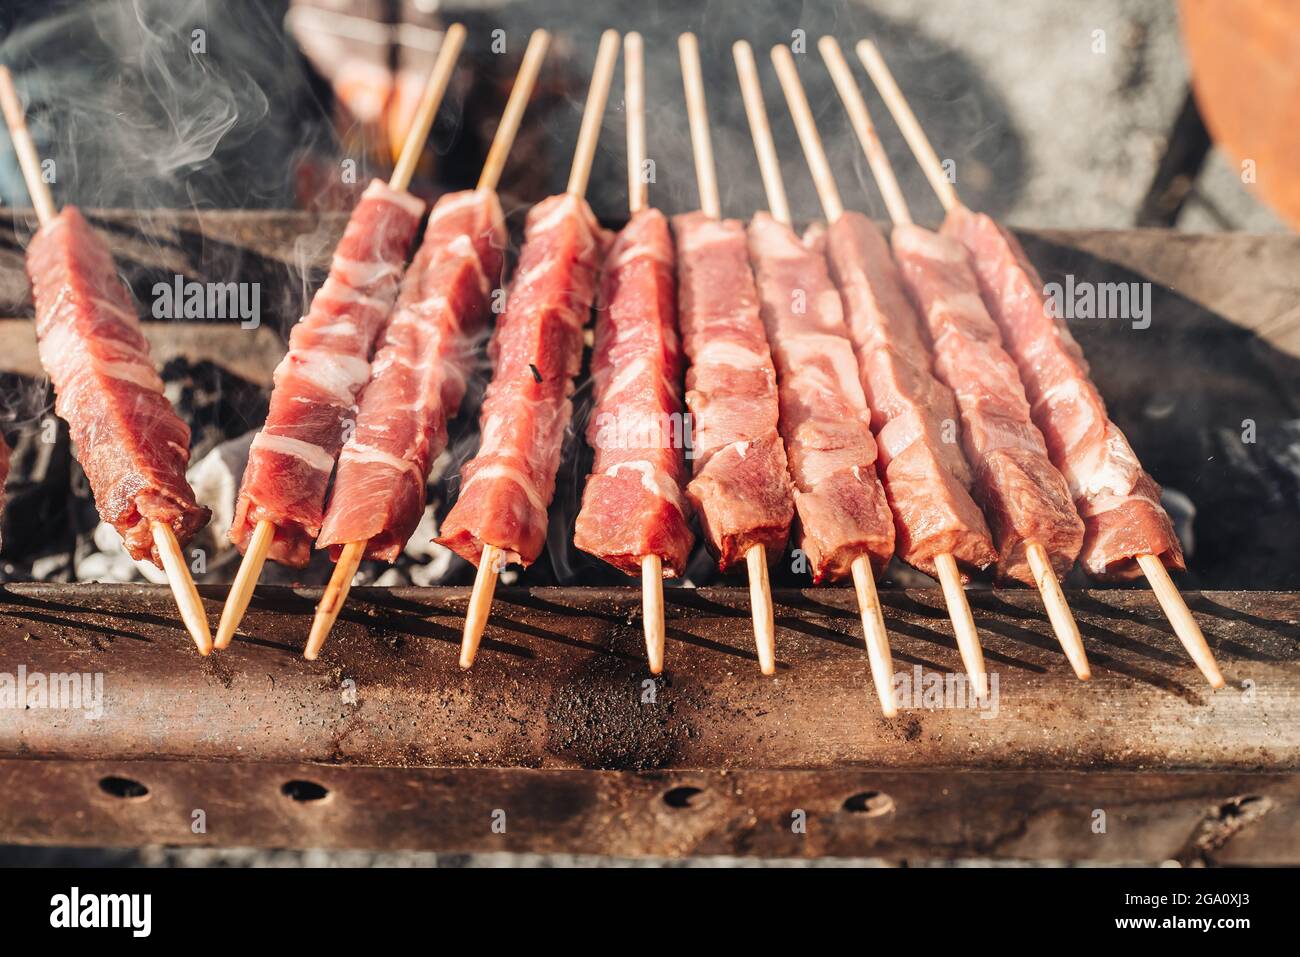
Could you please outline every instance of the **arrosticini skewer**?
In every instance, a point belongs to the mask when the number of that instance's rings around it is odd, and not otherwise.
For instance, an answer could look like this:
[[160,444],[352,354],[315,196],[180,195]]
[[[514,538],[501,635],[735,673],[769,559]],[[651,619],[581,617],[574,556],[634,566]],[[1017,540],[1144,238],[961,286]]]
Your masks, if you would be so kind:
[[[619,33],[610,29],[602,34],[565,194],[548,198],[529,213],[525,241],[506,307],[496,329],[497,364],[482,407],[483,439],[476,457],[462,469],[460,496],[444,521],[439,541],[478,565],[477,574],[467,610],[460,659],[463,669],[473,665],[488,618],[500,569],[508,560],[530,563],[540,554],[562,439],[551,426],[568,421],[571,411],[570,393],[582,352],[581,330],[588,318],[605,237],[584,199],[619,47]],[[553,258],[546,247],[563,243],[564,254]],[[533,348],[543,337],[553,344],[545,351]],[[517,416],[520,401],[534,405]]]
[[[586,435],[595,455],[575,524],[574,545],[628,574],[641,573],[645,638],[650,673],[663,671],[665,644],[663,577],[683,575],[693,541],[681,488],[685,459],[669,423],[681,414],[681,398],[674,385],[680,377],[672,239],[666,217],[649,207],[646,168],[643,43],[640,34],[628,33],[624,39],[629,219],[609,248],[603,265],[591,365],[593,403]],[[615,440],[609,438],[609,423],[635,424],[633,429],[618,428]]]
[[[1008,267],[1033,297],[1042,298],[1042,288],[1014,238],[989,219],[966,211],[927,137],[875,45],[863,39],[855,49],[949,216],[966,222],[969,231],[954,222],[954,231],[971,252],[983,286],[986,278],[981,267]],[[1155,547],[1151,553],[1107,555],[1099,543],[1096,563],[1086,553],[1082,558],[1087,571],[1105,578],[1111,563],[1132,560],[1146,577],[1180,641],[1213,688],[1223,687],[1225,681],[1201,630],[1171,578],[1160,554],[1171,554],[1177,567],[1182,567],[1181,550],[1169,519],[1155,500],[1159,490],[1129,450],[1124,457],[1131,481],[1149,494],[1132,496],[1135,505],[1145,510],[1144,538]],[[1028,313],[1016,313],[1016,304],[997,294],[986,297],[1012,354],[1020,365],[1032,398],[1045,392],[1046,382],[1024,372],[1030,365],[1021,351],[1041,334],[1041,327],[1019,326]],[[1107,422],[1107,444],[1127,446],[1127,441],[1105,414],[1104,403],[1083,366],[1076,363],[1072,382],[1087,397],[1095,413]],[[1049,440],[1065,438],[1068,414],[1048,408],[1034,419]],[[1063,441],[1052,441],[1052,459],[1063,470],[1078,463],[1074,447]],[[1059,595],[1059,586],[1044,555],[1031,553],[1036,576],[1044,579],[1049,590]],[[1071,351],[1063,341],[1069,333],[1053,323],[1047,335],[1055,348]],[[970,242],[976,235],[991,243],[988,256],[977,256]],[[1047,318],[1040,302],[1035,308],[1039,322]],[[1065,608],[1063,596],[1053,599],[1058,613]],[[1084,490],[1084,498],[1091,502],[1094,493]]]
[[[784,45],[777,45],[770,52],[801,142],[828,224],[835,224],[844,214],[840,195],[790,50]],[[985,685],[985,667],[981,645],[955,557],[950,551],[934,555],[934,562],[964,665],[980,686],[982,695]],[[991,558],[994,554],[990,541],[987,545]],[[868,343],[867,348],[874,348],[876,343]],[[981,531],[987,536],[987,530],[981,527]]]
[[[757,313],[757,295],[749,266],[743,224],[721,220],[721,211],[697,39],[691,32],[679,36],[679,49],[699,197],[699,213],[678,219],[676,231],[679,266],[679,320],[694,382],[686,397],[693,418],[695,444],[694,477],[687,489],[694,491],[702,526],[724,569],[743,555],[747,567],[754,634],[761,673],[775,674],[775,623],[768,569],[768,548],[783,550],[789,532],[793,507],[781,438],[775,434],[776,409],[775,378],[765,333]],[[766,442],[771,451],[767,460],[760,459],[751,477],[757,488],[737,482],[746,494],[744,523],[728,518],[734,473],[754,457],[754,448]],[[720,431],[731,444],[720,448],[704,440],[712,420],[752,419],[742,431],[729,426]],[[737,374],[762,378],[761,393],[750,394],[748,387],[719,389],[721,382]],[[719,288],[718,275],[732,274],[736,289]],[[753,301],[752,311],[737,309],[737,300]],[[745,457],[737,458],[733,450],[744,447]],[[721,481],[711,474],[720,470],[725,474]]]
[[[424,204],[405,193],[465,39],[465,28],[454,23],[446,33],[400,156],[386,190],[376,181],[366,193],[376,189],[375,204],[409,205],[402,227],[413,235]],[[307,464],[314,474],[311,503],[295,503],[295,508],[307,508],[319,522],[327,482],[341,443],[337,435],[331,438],[332,450],[288,435],[269,436],[266,425],[254,443],[237,504],[236,527],[252,518],[243,514],[251,480],[275,484],[274,478],[263,479],[254,474],[253,457],[260,452],[259,442],[265,440],[267,457],[293,458]],[[215,643],[216,648],[228,647],[250,602],[264,564],[277,540],[277,523],[266,517],[258,517],[245,545],[245,553],[222,612]],[[350,287],[345,280],[334,293],[345,299],[352,314],[365,314],[368,325],[375,318],[381,325],[393,300],[377,301],[374,294]],[[285,550],[284,561],[292,550],[295,564],[306,564],[310,554],[312,532],[305,528],[288,535],[280,547]],[[368,356],[348,356],[347,367],[332,371],[333,378],[351,380],[346,386],[349,406],[366,377],[351,370],[353,364],[368,363]],[[357,283],[367,284],[367,273],[388,274],[388,262],[366,263],[354,278]],[[306,360],[316,361],[329,350],[322,347],[304,349]],[[405,247],[387,251],[405,260]],[[340,395],[330,403],[336,406],[344,400]],[[376,213],[383,230],[383,213]],[[363,345],[373,348],[373,338]],[[339,245],[349,239],[347,231]],[[395,295],[395,283],[388,292]],[[364,195],[358,208],[367,201]],[[321,289],[315,296],[326,295]],[[272,413],[276,406],[273,394]]]
[[[627,158],[629,201],[629,213],[634,216],[648,206],[648,188],[644,168],[646,155],[644,57],[642,35],[634,32],[626,35],[624,39],[625,92],[627,124]],[[643,620],[649,668],[652,674],[660,674],[664,668],[665,634],[662,561],[657,553],[642,557]]]
[[[863,148],[892,218],[895,224],[912,224],[912,219],[891,165],[882,148],[862,96],[835,41],[828,37],[821,40],[819,46]],[[1027,558],[1055,633],[1077,676],[1084,681],[1090,677],[1090,670],[1077,624],[1066,602],[1054,569],[1042,543],[1030,541],[1027,547]],[[950,585],[945,582],[945,593]]]
[[[152,540],[185,624],[201,655],[208,655],[212,649],[212,637],[205,612],[172,525],[153,519],[148,525]],[[0,100],[26,183],[43,230],[55,223],[58,214],[48,184],[42,179],[39,159],[25,121],[24,112],[7,68],[0,67]],[[169,461],[163,470],[176,473],[168,477],[179,489],[174,500],[178,513],[189,511],[206,517],[206,510],[199,509],[184,478],[184,462]],[[156,382],[157,393],[141,390],[139,400],[161,403],[158,414],[175,420],[174,412],[161,393],[161,382]],[[148,359],[146,347],[137,357],[143,365]],[[131,364],[127,357],[120,356],[118,365],[125,367]],[[157,427],[164,428],[168,423],[160,417]],[[50,377],[56,380],[56,388],[70,383],[59,383],[52,372]],[[178,432],[185,427],[175,419]],[[122,330],[127,338],[132,330]]]
[[[773,348],[782,395],[782,426],[795,482],[813,502],[806,513],[799,501],[804,550],[812,558],[811,541],[830,551],[823,574],[834,573],[834,560],[847,553],[857,596],[873,678],[882,708],[888,717],[895,712],[892,659],[871,559],[884,564],[894,552],[894,523],[875,469],[876,446],[864,417],[869,416],[848,331],[839,309],[839,299],[828,275],[814,275],[820,258],[806,259],[807,250],[790,231],[791,219],[753,55],[748,43],[741,41],[732,46],[744,100],[772,216],[784,227],[780,235],[755,233],[758,216],[750,227],[750,247],[760,288],[764,290],[764,314]],[[862,458],[849,470],[834,452],[828,455],[811,442],[795,452],[805,428],[814,436],[838,428],[835,437]],[[814,287],[804,291],[807,301],[801,314],[788,302],[772,309],[767,286],[776,291],[796,267],[801,271],[795,281]],[[803,421],[787,421],[788,409],[808,402],[786,402],[787,390],[805,400],[810,388],[816,390],[816,403],[826,411],[809,411]],[[986,677],[981,669],[972,671],[980,697],[987,694]],[[822,287],[833,297],[834,312],[823,302]],[[824,490],[834,493],[818,504]],[[832,203],[834,216],[842,212]]]
[[[533,32],[475,190],[448,194],[438,201],[430,215],[423,243],[407,272],[389,327],[373,363],[371,381],[362,394],[356,430],[340,454],[333,492],[317,544],[339,549],[336,567],[318,605],[304,655],[315,660],[343,606],[362,557],[388,558],[404,545],[423,511],[428,470],[446,445],[446,422],[456,414],[468,374],[469,340],[480,332],[490,310],[488,282],[474,283],[500,272],[500,254],[505,246],[504,221],[495,192],[547,51],[551,35],[540,29]],[[417,402],[407,431],[396,430],[391,419],[412,394]],[[370,537],[337,544],[350,528]],[[373,501],[380,490],[387,491],[387,501]]]

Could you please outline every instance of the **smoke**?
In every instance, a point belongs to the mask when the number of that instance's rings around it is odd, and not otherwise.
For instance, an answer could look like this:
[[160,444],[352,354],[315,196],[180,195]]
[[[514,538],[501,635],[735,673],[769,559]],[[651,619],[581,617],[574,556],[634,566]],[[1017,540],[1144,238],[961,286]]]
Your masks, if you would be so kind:
[[[678,0],[649,4],[621,4],[604,19],[584,0],[550,0],[543,4],[507,4],[493,14],[509,35],[522,37],[535,22],[565,25],[551,56],[575,75],[567,102],[545,121],[552,164],[551,192],[562,190],[599,34],[606,27],[640,32],[645,40],[647,154],[655,163],[649,201],[670,215],[698,208],[698,198],[677,48],[678,35],[687,30],[697,33],[724,216],[746,217],[766,205],[732,55],[732,42],[742,38],[752,45],[762,80],[765,103],[780,155],[782,175],[796,221],[818,218],[821,209],[786,104],[767,54],[776,43],[797,45],[795,58],[846,206],[883,218],[886,211],[815,43],[823,35],[837,36],[850,60],[905,192],[921,221],[939,221],[943,212],[851,50],[857,38],[873,37],[887,54],[890,65],[942,156],[952,158],[960,171],[997,169],[997,179],[962,180],[963,199],[997,216],[1015,204],[1026,172],[1024,151],[1004,99],[961,51],[941,42],[911,19],[905,23],[866,4],[835,0]],[[606,223],[619,223],[627,216],[625,121],[620,63],[604,122],[587,200]]]
[[[302,150],[318,145],[328,134],[321,113],[303,93],[310,88],[300,58],[280,28],[278,3],[153,0],[111,0],[68,8],[11,32],[0,47],[0,59],[12,68],[27,99],[30,126],[42,157],[53,161],[55,201],[91,207],[153,209],[288,206],[294,161]],[[5,183],[10,195],[23,195],[12,181]]]
[[[170,244],[159,210],[242,210],[291,207],[299,194],[294,173],[305,154],[344,158],[299,51],[284,29],[285,0],[105,0],[83,5],[55,4],[56,11],[5,36],[0,52],[24,94],[38,151],[55,162],[54,194],[57,202],[133,210],[135,242]],[[801,30],[809,52],[797,59],[848,207],[880,212],[861,154],[814,48],[821,33],[879,38],[906,89],[919,85],[918,113],[937,138],[978,158],[995,149],[1004,186],[1019,181],[1015,139],[985,135],[1005,122],[1005,110],[966,61],[917,32],[844,0],[829,3],[717,0],[620,6],[610,21],[588,0],[549,0],[545,3],[504,3],[470,17],[470,39],[462,63],[473,62],[449,89],[433,139],[445,187],[465,187],[449,144],[470,139],[473,108],[466,82],[482,83],[496,61],[515,63],[534,26],[553,28],[556,39],[502,184],[513,221],[525,205],[564,189],[600,31],[608,27],[640,31],[645,37],[649,157],[655,162],[650,201],[670,214],[694,209],[698,202],[677,52],[677,35],[685,29],[699,33],[724,212],[742,218],[766,205],[731,60],[731,42],[743,37],[754,45],[795,218],[814,218],[819,206],[766,52],[774,43],[790,43]],[[265,312],[283,333],[303,312],[321,281],[344,220],[324,191],[309,191],[312,212],[273,255],[243,252],[199,230],[184,254],[212,277],[244,279],[252,256],[272,265],[262,297]],[[589,383],[580,378],[552,518],[549,562],[538,562],[536,579],[622,580],[572,547],[571,530],[591,456],[580,436],[590,404]],[[588,197],[605,223],[617,226],[628,214],[622,66],[606,110]],[[459,467],[476,449],[478,401],[492,368],[482,359],[434,480],[432,500],[443,514],[459,490]],[[871,103],[910,197],[930,194],[876,101]],[[928,94],[937,89],[962,109],[943,111],[966,126],[937,128]],[[0,194],[7,200],[26,195],[15,166],[0,156]],[[46,408],[45,385],[37,380],[25,408]],[[504,58],[487,51],[493,29],[508,38]],[[366,149],[359,149],[356,180],[361,187],[369,177]],[[998,210],[975,191],[965,197],[976,205]]]

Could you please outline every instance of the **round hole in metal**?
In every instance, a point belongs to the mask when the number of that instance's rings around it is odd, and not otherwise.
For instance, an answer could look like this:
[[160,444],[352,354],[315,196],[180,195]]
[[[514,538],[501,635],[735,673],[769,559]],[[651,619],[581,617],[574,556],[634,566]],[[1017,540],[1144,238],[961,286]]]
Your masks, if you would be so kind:
[[872,791],[866,791],[851,796],[844,801],[843,809],[853,813],[861,813],[868,817],[883,816],[895,811],[895,804],[892,797],[882,792]]
[[98,783],[101,790],[112,797],[125,800],[140,800],[146,798],[150,793],[148,788],[138,781],[125,777],[109,775],[102,778]]
[[681,809],[691,807],[695,798],[702,793],[702,789],[690,786],[678,786],[664,793],[663,800],[669,807]]
[[320,784],[311,781],[301,780],[291,780],[282,785],[281,792],[287,797],[296,802],[309,803],[321,801],[330,795],[329,790]]

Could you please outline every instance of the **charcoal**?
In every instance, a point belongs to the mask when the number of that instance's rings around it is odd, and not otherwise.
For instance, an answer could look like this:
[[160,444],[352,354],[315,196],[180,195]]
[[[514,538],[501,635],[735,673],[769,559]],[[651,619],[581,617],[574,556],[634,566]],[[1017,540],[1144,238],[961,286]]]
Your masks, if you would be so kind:
[[234,506],[240,480],[247,462],[249,447],[257,431],[251,431],[219,444],[191,466],[187,475],[199,502],[212,510],[211,522],[191,542],[188,550],[201,549],[204,553],[204,571],[195,577],[206,580],[225,580],[229,567],[238,563],[239,554],[226,536],[233,519]]
[[193,362],[183,358],[173,358],[164,365],[161,371],[167,395],[177,413],[191,428],[191,461],[197,461],[217,446],[259,426],[265,419],[269,405],[269,397],[265,390],[234,375],[209,360]]

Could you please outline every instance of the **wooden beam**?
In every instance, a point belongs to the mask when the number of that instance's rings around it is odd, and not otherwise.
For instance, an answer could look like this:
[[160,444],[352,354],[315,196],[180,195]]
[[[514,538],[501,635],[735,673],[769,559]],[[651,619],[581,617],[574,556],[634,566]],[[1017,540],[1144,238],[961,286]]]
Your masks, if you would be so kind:
[[[1095,667],[1091,683],[1076,682],[1051,637],[1034,595],[1022,589],[972,595],[997,689],[997,712],[967,707],[906,708],[896,721],[884,720],[875,704],[849,589],[777,591],[778,675],[765,679],[752,667],[745,593],[741,588],[667,591],[669,670],[656,681],[644,670],[636,589],[502,589],[478,664],[468,675],[457,666],[458,629],[468,589],[358,589],[319,662],[299,656],[316,595],[309,590],[261,589],[232,649],[199,662],[161,587],[9,584],[0,594],[0,656],[10,677],[102,675],[102,711],[95,717],[71,708],[0,708],[0,842],[139,845],[144,843],[569,852],[626,855],[872,856],[898,861],[961,857],[1205,863],[1300,863],[1300,659],[1294,594],[1206,593],[1191,598],[1232,686],[1212,695],[1185,661],[1148,592],[1124,590],[1070,593]],[[961,669],[955,643],[936,593],[882,591],[900,673],[946,676]],[[195,809],[204,811],[205,831],[191,830]],[[217,588],[204,594],[214,614],[222,596]]]
[[897,863],[970,858],[1201,865],[1293,865],[1300,861],[1300,838],[1293,823],[1300,804],[1298,775],[1160,771],[1132,772],[965,771],[848,768],[832,771],[681,770],[632,773],[514,768],[388,768],[316,764],[0,759],[0,839],[9,843],[106,846],[252,846],[342,849],[562,853],[671,858],[695,855],[732,855],[770,858],[867,857]]
[[[148,322],[142,324],[155,366],[160,368],[172,359],[181,358],[194,362],[210,361],[255,385],[270,390],[274,368],[286,352],[284,340],[270,328],[243,329],[238,326],[203,322]],[[0,372],[14,373],[40,380],[46,375],[40,363],[32,321],[28,319],[0,319]]]
[[[476,669],[463,674],[456,656],[468,588],[356,588],[320,661],[306,662],[300,656],[318,590],[262,588],[231,650],[200,663],[176,619],[165,587],[9,584],[0,593],[0,660],[45,674],[102,673],[104,716],[92,721],[69,709],[0,709],[0,758],[28,755],[131,760],[160,759],[342,764],[647,770],[700,768],[829,770],[849,767],[1096,770],[1197,769],[1220,771],[1300,771],[1300,661],[1294,595],[1262,592],[1188,595],[1231,686],[1214,694],[1187,660],[1149,592],[1136,590],[1073,591],[1069,594],[1095,669],[1091,683],[1076,682],[1052,635],[1036,594],[1022,588],[970,593],[996,689],[996,711],[972,707],[969,699],[907,700],[898,720],[883,719],[872,690],[851,589],[776,590],[778,670],[773,680],[754,669],[745,591],[737,588],[665,590],[670,669],[657,681],[645,672],[637,589],[501,589]],[[940,683],[962,672],[951,628],[937,590],[881,590],[899,675]],[[217,613],[223,588],[202,589],[211,613]]]

